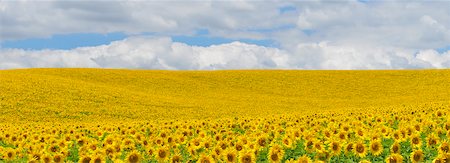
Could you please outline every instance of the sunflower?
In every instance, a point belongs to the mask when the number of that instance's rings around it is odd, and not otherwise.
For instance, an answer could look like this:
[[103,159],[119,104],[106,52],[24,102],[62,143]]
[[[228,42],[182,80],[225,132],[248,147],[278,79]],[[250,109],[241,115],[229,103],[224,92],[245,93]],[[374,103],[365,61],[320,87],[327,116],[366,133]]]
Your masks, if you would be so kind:
[[321,150],[319,151],[317,151],[315,158],[316,156],[316,160],[327,162],[329,162],[329,160],[331,157],[331,156],[327,151]]
[[343,131],[340,131],[338,135],[338,137],[341,141],[345,141],[347,138],[347,132]]
[[158,161],[163,162],[167,160],[168,160],[169,154],[169,150],[165,147],[160,147],[156,152],[156,157]]
[[383,151],[383,147],[380,140],[375,140],[371,142],[369,146],[370,146],[370,150],[373,155],[375,156],[379,156]]
[[55,154],[53,157],[53,162],[58,163],[64,162],[64,158],[62,154]]
[[324,149],[322,142],[318,141],[317,140],[314,144],[314,147],[315,151],[320,152],[318,151],[323,151]]
[[215,162],[213,158],[210,156],[209,156],[202,154],[198,160],[197,163],[214,163]]
[[450,149],[448,141],[443,141],[439,147],[438,150],[439,148],[439,153],[449,153]]
[[141,162],[141,157],[140,153],[136,151],[133,151],[129,153],[126,157],[126,161],[130,163],[136,163]]
[[244,147],[245,146],[241,143],[243,142],[238,141],[234,146],[237,151],[241,151]]
[[367,150],[365,144],[362,142],[356,142],[358,143],[354,144],[354,153],[357,154],[360,158],[364,158],[366,156],[367,152]]
[[28,157],[29,158],[31,158],[37,161],[41,161],[42,154],[38,152],[31,152]]
[[8,160],[14,160],[16,156],[16,154],[15,150],[11,148],[7,148],[4,152],[4,154],[3,154],[7,161]]
[[426,138],[427,144],[427,146],[432,148],[433,147],[438,144],[438,138],[435,136],[437,135],[431,134]]
[[401,152],[400,149],[401,151],[400,145],[396,140],[391,147],[391,153],[401,154],[399,153]]
[[362,160],[358,163],[371,163],[371,161],[366,160]]
[[312,160],[306,155],[302,155],[304,156],[299,157],[297,160],[298,163],[312,163]]
[[347,144],[346,142],[345,149],[345,154],[347,154],[348,156],[348,154],[353,152],[354,147],[354,143],[350,142],[348,142]]
[[53,158],[50,154],[44,153],[46,154],[43,154],[41,158],[43,162],[48,163],[50,163],[53,159]]
[[423,151],[419,149],[420,150],[414,150],[416,151],[412,152],[410,156],[410,160],[414,163],[420,162],[423,161],[424,157]]
[[304,147],[305,145],[305,150],[309,152],[312,152],[314,149],[314,141],[312,140],[308,140],[306,141]]
[[244,150],[246,151],[241,151],[239,155],[239,162],[244,163],[252,163],[256,161],[256,157],[254,152],[249,150]]
[[283,147],[284,146],[287,148],[292,148],[293,144],[292,140],[288,137],[284,137],[282,140]]
[[171,163],[181,163],[182,161],[182,156],[178,153],[177,153],[173,155],[170,160]]
[[92,159],[90,156],[85,155],[81,157],[79,161],[81,163],[90,163]]
[[269,150],[268,156],[268,160],[271,162],[281,162],[282,158],[284,155],[284,150],[282,150],[281,146],[277,145],[279,144],[274,144]]
[[416,148],[420,148],[422,143],[422,142],[419,135],[417,134],[413,134],[410,139],[411,139],[411,143],[412,147]]
[[333,141],[335,140],[331,141],[330,145],[328,146],[330,146],[331,154],[335,156],[340,154],[341,152],[341,146],[339,142],[337,141]]
[[393,153],[395,154],[392,154],[386,158],[386,163],[402,163],[403,161],[403,156],[399,155],[401,154]]
[[106,161],[102,155],[98,154],[92,157],[92,162],[97,163],[102,163],[106,162]]
[[393,137],[395,141],[400,141],[401,139],[401,135],[400,131],[396,131],[392,133],[392,139]]
[[237,162],[237,152],[235,150],[231,149],[228,149],[224,151],[223,155],[225,162],[229,163],[236,162]]
[[103,149],[105,150],[103,151],[106,156],[110,158],[112,158],[112,157],[115,153],[115,151],[113,147],[111,146],[107,146]]
[[445,163],[446,161],[446,159],[441,157],[439,157],[435,158],[432,162],[433,163]]
[[261,136],[257,138],[257,141],[258,147],[263,148],[267,145],[267,138],[265,136]]

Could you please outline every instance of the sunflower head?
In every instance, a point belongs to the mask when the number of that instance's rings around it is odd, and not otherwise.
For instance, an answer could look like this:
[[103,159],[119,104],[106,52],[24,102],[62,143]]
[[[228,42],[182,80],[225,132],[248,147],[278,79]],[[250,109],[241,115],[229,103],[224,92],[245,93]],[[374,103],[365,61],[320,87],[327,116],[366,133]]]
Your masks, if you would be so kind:
[[302,155],[304,156],[299,157],[297,160],[298,163],[310,163],[313,161],[306,155]]
[[438,138],[435,136],[437,135],[431,134],[426,138],[427,144],[427,146],[432,148],[436,145],[438,144]]
[[364,158],[366,155],[367,154],[367,150],[365,144],[362,142],[358,142],[354,144],[354,153],[361,158]]
[[449,145],[448,141],[443,141],[439,147],[439,153],[449,153],[450,149],[450,145]]
[[81,163],[90,163],[92,159],[90,156],[85,155],[81,157],[79,161]]
[[416,150],[412,152],[410,156],[410,158],[411,162],[416,163],[423,161],[424,157],[423,151],[421,150]]
[[228,149],[223,153],[224,161],[228,163],[237,162],[237,152],[235,150],[231,149]]
[[210,156],[202,154],[199,158],[197,162],[200,163],[214,163],[215,162],[213,158]]
[[372,141],[369,146],[370,148],[371,153],[375,156],[379,156],[383,151],[383,147],[381,143],[381,141],[377,140],[373,141]]
[[156,154],[155,154],[158,161],[163,162],[166,160],[168,160],[169,154],[169,150],[165,147],[160,147],[156,152]]
[[400,152],[400,148],[401,150],[400,145],[396,140],[391,147],[391,153],[394,153],[399,154]]
[[271,148],[269,150],[268,156],[268,160],[270,160],[270,162],[281,162],[282,158],[284,155],[284,150],[277,144],[273,144]]
[[329,147],[332,154],[333,155],[339,155],[341,151],[341,146],[339,142],[337,141],[331,141],[330,145],[329,146],[331,147]]
[[180,163],[184,160],[182,160],[182,156],[180,154],[176,154],[172,156],[170,160],[171,163]]
[[129,153],[126,157],[126,161],[132,163],[136,163],[141,162],[142,158],[141,160],[141,156],[140,153],[136,151],[133,151]]
[[246,151],[241,151],[239,155],[239,162],[244,163],[252,163],[256,161],[256,157],[253,151],[249,150],[244,150]]
[[392,154],[386,158],[386,163],[402,163],[403,161],[403,157],[399,154],[396,153]]

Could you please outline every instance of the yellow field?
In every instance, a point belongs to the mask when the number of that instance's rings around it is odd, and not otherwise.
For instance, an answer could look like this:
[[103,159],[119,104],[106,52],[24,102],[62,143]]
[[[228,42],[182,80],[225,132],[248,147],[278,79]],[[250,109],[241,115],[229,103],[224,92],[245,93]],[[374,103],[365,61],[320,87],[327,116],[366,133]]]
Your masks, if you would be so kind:
[[296,161],[355,162],[365,161],[376,162],[389,162],[442,161],[450,158],[448,137],[450,133],[450,70],[354,71],[284,71],[278,70],[223,71],[162,71],[83,69],[28,69],[24,70],[0,70],[0,162],[178,162],[280,162]]

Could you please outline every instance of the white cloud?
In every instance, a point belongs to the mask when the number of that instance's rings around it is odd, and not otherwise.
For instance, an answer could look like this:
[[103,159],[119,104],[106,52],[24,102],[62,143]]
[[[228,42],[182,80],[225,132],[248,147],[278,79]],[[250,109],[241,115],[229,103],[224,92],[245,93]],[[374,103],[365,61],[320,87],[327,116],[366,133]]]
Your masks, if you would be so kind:
[[0,51],[0,69],[38,67],[92,67],[115,68],[133,68],[156,69],[251,69],[274,68],[280,68],[287,67],[286,63],[287,55],[284,51],[274,48],[270,48],[237,42],[207,47],[190,46],[183,43],[172,42],[170,38],[163,37],[159,38],[137,37],[132,37],[124,40],[112,42],[112,44],[93,47],[85,47],[68,50],[48,50],[28,51],[20,49],[4,49]]
[[123,40],[110,43],[112,44],[92,47],[83,47],[70,50],[38,50],[30,51],[19,49],[0,49],[0,69],[39,67],[85,67],[118,68],[161,69],[189,69],[193,70],[234,69],[355,69],[393,69],[416,68],[441,68],[450,67],[450,51],[440,53],[434,50],[426,50],[418,52],[406,49],[364,46],[357,47],[337,45],[330,42],[308,43],[297,44],[296,48],[291,51],[237,42],[206,47],[190,46],[183,43],[174,42],[168,37],[131,37]]
[[[450,68],[448,52],[439,52],[435,50],[450,46],[450,2],[444,1],[423,2],[419,1],[369,1],[364,3],[354,0],[334,2],[320,1],[275,2],[245,1],[197,1],[193,2],[169,1],[12,1],[0,1],[0,41],[51,36],[55,34],[124,32],[133,36],[142,33],[154,33],[158,38],[133,37],[106,45],[94,47],[82,47],[70,50],[52,50],[30,51],[18,49],[1,49],[0,58],[0,68],[33,67],[100,67],[164,69],[214,69],[271,68],[328,69],[392,69],[415,68]],[[208,29],[208,36],[214,36],[237,39],[271,39],[281,46],[272,48],[235,42],[207,47],[197,47],[171,41],[168,37],[176,35],[193,35],[198,29]],[[278,10],[283,6],[290,6],[296,8],[292,12],[282,13]]]

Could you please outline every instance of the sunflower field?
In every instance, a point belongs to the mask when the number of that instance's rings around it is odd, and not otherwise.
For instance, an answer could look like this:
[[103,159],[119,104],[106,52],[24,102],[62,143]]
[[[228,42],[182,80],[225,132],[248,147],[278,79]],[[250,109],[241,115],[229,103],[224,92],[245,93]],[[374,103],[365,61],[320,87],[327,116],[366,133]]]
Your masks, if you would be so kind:
[[85,163],[122,162],[311,162],[450,162],[450,70],[346,71],[245,70],[223,71],[166,71],[90,69],[23,69],[23,70],[0,70],[0,162],[81,162]]

